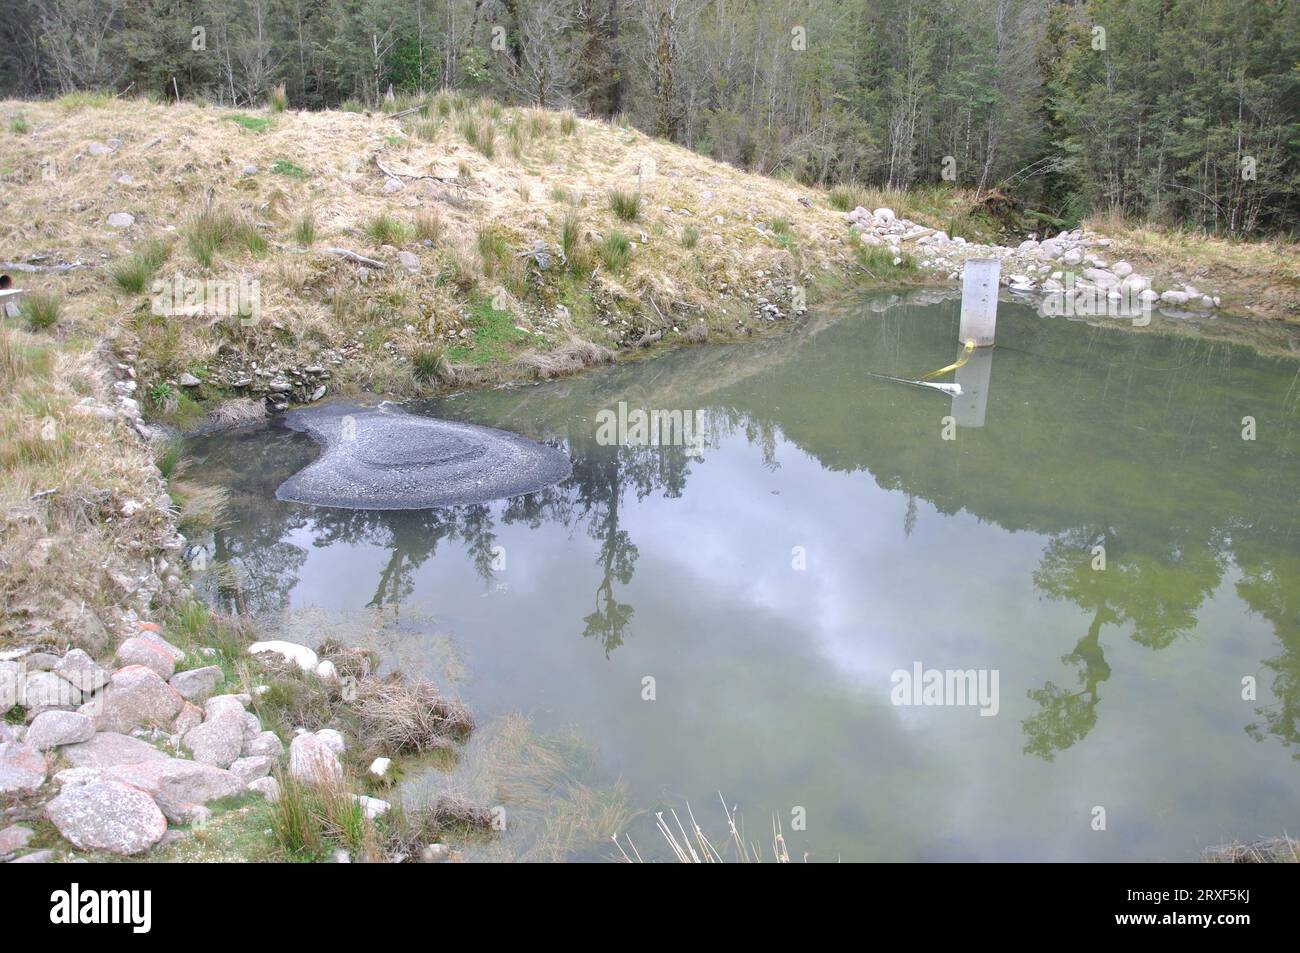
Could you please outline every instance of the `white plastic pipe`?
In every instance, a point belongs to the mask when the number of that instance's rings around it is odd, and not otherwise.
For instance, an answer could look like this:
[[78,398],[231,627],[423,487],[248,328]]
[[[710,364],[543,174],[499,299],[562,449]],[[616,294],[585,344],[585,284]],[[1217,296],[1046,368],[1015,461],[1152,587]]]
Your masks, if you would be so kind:
[[973,340],[976,347],[988,347],[994,345],[1000,272],[1000,263],[999,259],[973,258],[966,261],[964,266],[959,337],[961,343]]

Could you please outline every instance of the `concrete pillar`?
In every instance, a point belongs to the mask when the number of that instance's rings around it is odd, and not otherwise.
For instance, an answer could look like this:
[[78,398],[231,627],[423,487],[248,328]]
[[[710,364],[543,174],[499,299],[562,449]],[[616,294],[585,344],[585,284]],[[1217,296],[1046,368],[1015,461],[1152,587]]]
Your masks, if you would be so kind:
[[991,367],[994,351],[989,348],[980,348],[973,351],[967,362],[955,371],[955,382],[961,386],[961,393],[952,397],[951,414],[958,427],[979,428],[984,426],[991,379]]
[[976,258],[967,260],[964,264],[959,339],[963,343],[973,340],[977,348],[988,347],[994,344],[1000,274],[1000,261],[996,259],[984,259]]

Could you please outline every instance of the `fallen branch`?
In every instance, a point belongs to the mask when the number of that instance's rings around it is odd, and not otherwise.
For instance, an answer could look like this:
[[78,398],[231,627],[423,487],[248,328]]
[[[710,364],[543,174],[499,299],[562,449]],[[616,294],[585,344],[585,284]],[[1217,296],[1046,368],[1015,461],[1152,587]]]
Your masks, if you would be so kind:
[[325,251],[361,265],[378,270],[383,270],[386,266],[381,262],[358,254],[347,249],[334,247],[328,247],[323,250]]
[[386,167],[375,155],[374,160],[377,167],[390,178],[420,180],[425,179],[444,184],[457,184],[457,177],[436,176],[431,174],[421,174],[400,171]]
[[39,265],[17,262],[6,262],[0,263],[0,270],[9,270],[30,273],[63,273],[82,268],[94,266],[79,261],[70,264],[52,265]]
[[430,104],[427,101],[416,106],[391,114],[388,118],[397,119],[421,110],[427,109]]

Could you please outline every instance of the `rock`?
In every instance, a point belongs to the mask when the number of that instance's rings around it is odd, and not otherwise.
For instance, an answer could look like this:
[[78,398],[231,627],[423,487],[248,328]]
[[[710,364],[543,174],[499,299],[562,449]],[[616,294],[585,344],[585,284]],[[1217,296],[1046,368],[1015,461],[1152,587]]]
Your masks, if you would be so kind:
[[130,665],[115,672],[100,696],[82,706],[79,712],[92,716],[97,731],[128,732],[143,725],[169,725],[183,707],[185,700],[151,669],[140,665]]
[[251,698],[244,694],[225,694],[210,697],[205,701],[203,706],[205,719],[213,719],[227,712],[244,713],[247,705],[251,702]]
[[334,750],[316,735],[305,733],[295,737],[290,744],[289,761],[289,774],[296,779],[318,784],[332,784],[341,782],[343,775],[342,767]]
[[108,145],[101,142],[91,142],[87,148],[88,154],[99,157],[111,154],[114,150]]
[[1064,265],[1071,266],[1075,266],[1079,264],[1083,261],[1083,252],[1077,248],[1071,248],[1062,255],[1060,260]]
[[397,256],[400,264],[408,273],[417,274],[421,271],[421,265],[419,257],[413,253],[406,251],[400,251]]
[[421,850],[421,862],[428,863],[440,863],[448,860],[450,853],[450,849],[447,845],[439,843],[427,845]]
[[107,218],[107,224],[113,228],[124,228],[132,226],[135,222],[134,216],[126,212],[113,212]]
[[895,212],[887,207],[878,208],[872,213],[875,219],[886,224],[894,221],[896,218]]
[[1119,278],[1110,271],[1096,267],[1084,269],[1082,273],[1083,278],[1094,283],[1098,288],[1106,290],[1119,285]]
[[367,819],[373,820],[387,813],[391,808],[390,803],[384,800],[362,795],[352,795],[352,800],[360,805]]
[[384,757],[377,757],[372,762],[367,771],[376,777],[381,778],[386,777],[391,765],[391,759]]
[[166,680],[172,677],[176,662],[175,658],[161,646],[150,640],[140,637],[131,637],[118,646],[117,657],[123,665],[142,665],[153,671],[162,679]]
[[182,736],[203,722],[203,711],[192,703],[186,702],[174,721],[172,725],[172,733]]
[[401,180],[394,178],[387,178],[382,189],[386,194],[390,194],[401,191],[405,188],[404,184]]
[[224,679],[224,673],[219,666],[206,666],[206,667],[179,672],[172,676],[169,683],[179,694],[189,702],[200,703],[207,699]]
[[46,806],[45,814],[65,838],[82,850],[103,850],[122,855],[131,855],[143,852],[161,839],[167,829],[167,819],[149,794],[123,783],[101,779],[64,789]]
[[67,745],[60,750],[60,755],[75,768],[104,768],[152,760],[166,760],[168,755],[142,740],[120,733],[104,731],[96,734],[90,739],[82,743]]
[[70,683],[51,672],[37,671],[21,673],[18,686],[18,696],[17,703],[30,711],[57,708],[70,709],[81,703],[84,694]]
[[89,654],[81,649],[73,648],[53,668],[54,674],[68,682],[84,694],[92,694],[106,685],[110,678],[110,673],[95,662]]
[[27,846],[33,835],[33,830],[23,825],[15,824],[0,830],[0,856],[10,855]]
[[1185,292],[1172,290],[1168,290],[1160,294],[1160,300],[1164,303],[1175,305],[1187,304],[1188,297]]
[[188,372],[184,372],[178,377],[178,382],[180,386],[188,388],[199,387],[202,382],[198,377]]
[[12,661],[0,661],[0,715],[5,714],[17,705],[19,696],[23,670],[19,663]]
[[338,730],[326,728],[316,731],[315,735],[335,752],[341,754],[345,752],[346,748],[346,743],[342,734]]
[[191,752],[196,762],[226,768],[240,756],[244,741],[244,712],[237,714],[227,712],[214,719],[210,719],[188,731],[183,738],[184,744]]
[[40,652],[34,652],[23,656],[22,661],[25,665],[28,671],[51,671],[58,662],[60,657],[48,653]]
[[256,792],[260,794],[268,801],[273,803],[279,800],[280,794],[280,786],[278,781],[272,777],[262,777],[254,780],[248,784],[248,789]]
[[1209,296],[1201,296],[1200,303],[1201,307],[1206,310],[1212,310],[1215,306],[1215,300]]
[[304,672],[313,672],[319,663],[318,655],[308,647],[287,641],[275,640],[254,642],[248,649],[250,654],[272,653],[279,655],[286,661],[296,663]]
[[48,768],[45,758],[38,750],[20,742],[0,742],[0,795],[21,795],[33,792],[44,783]]
[[60,604],[55,621],[55,627],[66,637],[69,644],[79,647],[94,656],[102,654],[110,644],[108,631],[95,614],[76,601],[67,598]]
[[243,175],[247,176],[256,175],[258,171],[258,167],[253,164],[248,164],[243,166],[241,171]]
[[[171,643],[161,636],[156,625],[149,623],[141,623],[139,637],[156,645],[169,654],[177,664],[183,661],[186,653],[181,649]],[[146,625],[151,627],[146,629]]]
[[275,763],[275,758],[265,755],[238,758],[230,766],[228,770],[246,784],[250,784],[254,781],[269,775]]
[[33,720],[25,737],[25,744],[42,751],[59,746],[89,741],[95,734],[94,723],[89,717],[73,712],[51,710],[43,712]]
[[151,795],[168,820],[178,823],[189,823],[201,813],[198,809],[210,802],[243,793],[247,786],[230,772],[219,767],[176,758],[165,758],[105,769],[104,776],[133,786]]
[[46,849],[28,853],[9,862],[13,864],[26,863],[52,863],[55,858],[54,851]]
[[320,385],[312,392],[309,399],[313,402],[318,401],[324,397],[327,391],[327,387],[324,385]]
[[1125,261],[1118,261],[1112,266],[1111,270],[1118,278],[1123,279],[1132,274],[1134,270],[1132,265]]
[[272,731],[264,731],[245,741],[241,754],[245,757],[267,756],[277,759],[283,754],[284,748],[283,744],[279,737]]

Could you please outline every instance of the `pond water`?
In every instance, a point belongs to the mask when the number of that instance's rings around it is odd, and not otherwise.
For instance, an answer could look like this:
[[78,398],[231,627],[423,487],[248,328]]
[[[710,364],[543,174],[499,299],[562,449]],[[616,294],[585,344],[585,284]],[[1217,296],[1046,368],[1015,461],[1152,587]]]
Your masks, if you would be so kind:
[[[726,840],[719,791],[742,812],[749,840],[767,853],[774,814],[793,856],[821,860],[1195,859],[1203,847],[1300,828],[1300,384],[1296,363],[1223,342],[1054,319],[1004,300],[995,348],[960,370],[960,398],[871,376],[916,376],[957,359],[957,300],[877,298],[756,342],[688,349],[551,383],[448,396],[419,409],[435,416],[509,429],[565,448],[574,463],[570,479],[527,497],[475,506],[401,513],[327,509],[277,502],[274,489],[319,452],[308,438],[273,424],[191,441],[192,473],[231,490],[229,524],[206,542],[209,556],[236,567],[248,610],[297,623],[306,642],[358,618],[383,619],[394,665],[435,679],[465,700],[484,729],[512,713],[527,715],[536,734],[580,739],[583,778],[617,790],[639,816],[626,827],[645,856],[664,856],[652,812],[688,804],[715,840]],[[630,409],[701,411],[707,439],[699,446],[605,445],[597,431],[622,401]],[[997,696],[979,704],[899,704],[896,672],[919,669],[996,673]],[[607,831],[551,854],[596,860],[617,855]]]

